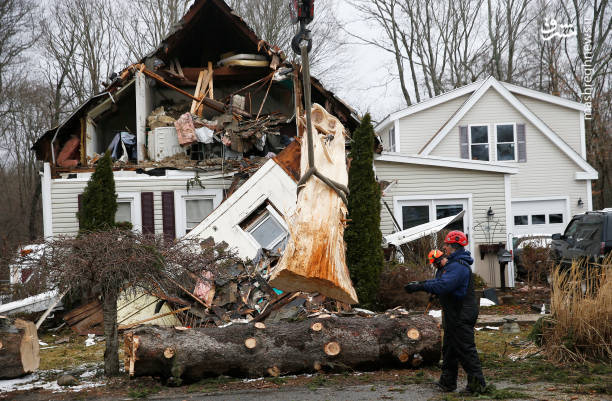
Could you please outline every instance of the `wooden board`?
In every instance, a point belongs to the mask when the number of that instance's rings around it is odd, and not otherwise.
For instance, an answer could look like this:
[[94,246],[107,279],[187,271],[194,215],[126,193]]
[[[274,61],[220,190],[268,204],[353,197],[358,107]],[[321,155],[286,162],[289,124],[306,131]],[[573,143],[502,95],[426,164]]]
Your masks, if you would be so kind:
[[[296,291],[317,292],[331,298],[350,304],[358,303],[357,296],[352,284],[345,257],[345,245],[343,237],[346,221],[347,207],[335,191],[313,175],[304,185],[298,196],[295,213],[287,218],[287,222],[291,237],[279,262],[271,275],[270,284],[275,287],[288,292]],[[348,174],[346,165],[344,128],[338,119],[331,115],[316,103],[312,108],[314,158],[317,169],[326,177],[340,184],[348,186]],[[306,135],[304,118],[300,118],[301,156],[300,165],[301,177],[308,170],[308,140]]]

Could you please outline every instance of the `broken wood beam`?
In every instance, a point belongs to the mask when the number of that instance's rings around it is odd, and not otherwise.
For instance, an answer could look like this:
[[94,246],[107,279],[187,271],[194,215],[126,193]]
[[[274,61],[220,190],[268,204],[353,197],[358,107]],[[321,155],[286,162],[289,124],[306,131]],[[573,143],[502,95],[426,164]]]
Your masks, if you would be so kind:
[[[370,370],[383,368],[414,367],[434,364],[439,361],[441,349],[441,332],[435,319],[430,316],[417,315],[409,316],[399,316],[393,319],[383,315],[371,318],[361,317],[317,318],[294,322],[267,322],[265,329],[258,328],[253,324],[235,324],[222,328],[214,327],[183,330],[153,326],[143,326],[127,333],[125,337],[125,365],[134,376],[153,376],[191,382],[210,376],[225,375],[240,377],[255,377],[284,375],[320,371]],[[420,333],[419,339],[410,338],[407,334],[412,328]],[[320,330],[311,330],[314,324],[320,325]]]
[[40,361],[39,348],[39,342],[36,327],[33,322],[0,316],[0,379],[13,379],[24,375],[33,372],[38,369]]
[[[168,82],[161,76],[149,70],[143,64],[139,67],[137,64],[134,68],[164,85],[196,101],[200,102],[210,108],[218,112],[223,113],[225,112],[225,104],[222,103],[213,99],[202,97],[203,98],[198,98],[189,93],[182,89],[175,86]],[[236,110],[232,113],[235,115],[247,118],[251,118],[251,115],[248,113],[240,110]]]

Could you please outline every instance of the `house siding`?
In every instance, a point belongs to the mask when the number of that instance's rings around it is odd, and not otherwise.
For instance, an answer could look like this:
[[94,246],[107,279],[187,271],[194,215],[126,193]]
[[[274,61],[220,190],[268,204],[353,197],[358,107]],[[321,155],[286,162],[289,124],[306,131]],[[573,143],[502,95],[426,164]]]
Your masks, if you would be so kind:
[[[75,235],[78,231],[78,221],[76,215],[78,208],[78,195],[82,193],[87,184],[87,179],[79,178],[75,179],[51,179],[51,195],[53,236],[62,235]],[[188,176],[166,178],[168,177],[136,177],[115,177],[116,192],[136,192],[139,197],[141,192],[153,192],[154,208],[154,219],[155,233],[159,234],[163,233],[162,220],[162,208],[161,191],[185,190]],[[206,176],[219,175],[214,173],[204,174],[200,173],[200,177],[206,189],[227,189],[231,184],[231,176],[226,179],[216,179],[206,180]]]
[[[376,176],[379,180],[398,181],[382,198],[393,211],[396,197],[422,195],[432,196],[441,195],[445,196],[471,194],[471,219],[474,226],[469,228],[473,245],[475,263],[474,270],[490,283],[500,284],[496,257],[488,256],[481,260],[478,250],[478,245],[487,242],[485,234],[481,228],[474,228],[480,223],[486,222],[486,215],[490,206],[495,214],[494,219],[498,224],[491,242],[506,242],[506,215],[504,174],[498,173],[469,170],[451,169],[443,167],[406,164],[389,162],[375,161]],[[383,203],[381,210],[381,229],[384,236],[395,232],[392,218]],[[489,268],[489,262],[491,258],[495,259],[493,273]]]
[[413,155],[418,154],[428,141],[448,120],[452,115],[469,97],[469,95],[465,95],[405,117],[401,119],[399,123],[400,131],[400,154]]
[[[489,124],[490,145],[493,145],[492,136],[495,123],[503,123],[512,122],[525,124],[527,161],[524,163],[508,162],[508,166],[519,167],[519,173],[512,176],[512,198],[523,198],[569,197],[570,216],[579,213],[586,211],[587,187],[584,180],[575,180],[575,173],[583,170],[563,152],[494,89],[490,88],[482,97],[464,116],[432,152],[431,155],[436,156],[460,158],[459,135],[459,126],[484,123]],[[575,118],[577,126],[579,123],[579,113],[567,108],[567,113]],[[586,205],[578,208],[577,204],[580,198]],[[491,147],[490,157],[493,158],[493,148]],[[579,131],[574,134],[579,138]]]
[[574,150],[579,154],[582,154],[582,142],[580,132],[580,128],[581,112],[577,110],[525,96],[521,95],[514,95],[520,101],[535,114],[550,128],[556,133]]

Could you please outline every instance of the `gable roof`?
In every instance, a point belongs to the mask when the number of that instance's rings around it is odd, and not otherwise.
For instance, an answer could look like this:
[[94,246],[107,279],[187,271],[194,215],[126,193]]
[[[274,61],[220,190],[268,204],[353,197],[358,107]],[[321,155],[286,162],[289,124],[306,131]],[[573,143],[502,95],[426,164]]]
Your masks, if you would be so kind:
[[[437,96],[430,98],[397,111],[388,115],[380,122],[375,127],[376,133],[384,129],[388,126],[395,120],[400,119],[415,113],[435,106],[448,101],[471,93],[478,89],[487,79],[482,79],[458,88],[453,89]],[[497,81],[512,93],[522,95],[543,101],[580,111],[585,111],[585,104],[577,102],[557,96],[552,95],[509,83]]]
[[463,104],[451,117],[446,123],[430,140],[418,154],[427,157],[435,148],[457,124],[463,117],[490,88],[494,89],[507,101],[513,106],[529,121],[537,128],[572,160],[586,172],[589,179],[597,179],[598,175],[597,171],[584,159],[553,131],[539,118],[521,102],[503,85],[492,76],[483,82],[480,86]]
[[381,156],[375,157],[374,161],[390,162],[408,164],[424,165],[428,166],[447,167],[459,169],[472,170],[509,174],[517,174],[519,169],[506,164],[485,162],[481,161],[475,161],[457,158],[430,156],[408,156],[395,153],[383,153]]

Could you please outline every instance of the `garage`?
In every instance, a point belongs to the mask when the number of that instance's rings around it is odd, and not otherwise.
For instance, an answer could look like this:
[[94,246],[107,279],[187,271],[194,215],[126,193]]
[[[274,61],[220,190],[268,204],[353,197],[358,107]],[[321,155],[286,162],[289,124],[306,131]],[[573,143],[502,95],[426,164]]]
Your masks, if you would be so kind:
[[514,227],[512,233],[514,236],[534,234],[547,234],[562,233],[569,220],[568,198],[563,198],[549,199],[513,199],[512,204],[513,223]]

